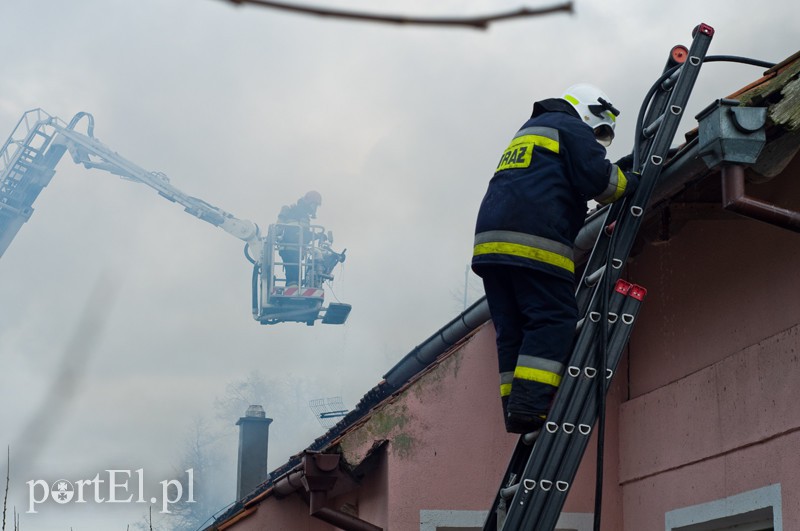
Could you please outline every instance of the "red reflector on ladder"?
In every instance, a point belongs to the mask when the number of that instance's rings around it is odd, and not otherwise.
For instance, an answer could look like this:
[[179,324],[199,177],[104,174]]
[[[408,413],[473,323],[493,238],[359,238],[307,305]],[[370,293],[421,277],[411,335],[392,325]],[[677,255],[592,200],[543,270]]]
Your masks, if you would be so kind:
[[619,279],[616,284],[614,289],[618,293],[623,295],[627,295],[633,285],[625,280]]
[[645,298],[647,291],[644,287],[637,285],[632,285],[630,292],[630,296],[640,301],[641,301]]

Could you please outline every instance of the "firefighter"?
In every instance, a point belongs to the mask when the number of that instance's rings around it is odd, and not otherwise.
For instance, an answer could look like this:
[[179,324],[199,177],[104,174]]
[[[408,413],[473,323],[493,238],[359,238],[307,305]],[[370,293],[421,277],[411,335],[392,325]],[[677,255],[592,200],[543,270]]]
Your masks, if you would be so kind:
[[320,193],[312,190],[303,195],[294,205],[283,206],[278,216],[278,223],[285,225],[281,230],[279,252],[283,265],[286,278],[286,285],[299,285],[300,266],[304,246],[311,242],[312,233],[309,229],[311,219],[316,218],[316,211],[323,201]]
[[638,183],[637,174],[625,172],[606,158],[606,148],[613,139],[616,118],[619,112],[600,89],[587,83],[571,86],[561,97],[534,102],[532,116],[515,135],[501,157],[481,204],[477,217],[472,264],[472,270],[482,278],[490,312],[495,328],[500,377],[500,393],[506,428],[509,433],[531,433],[542,426],[563,373],[577,324],[573,252],[574,242],[584,223],[588,201],[593,199],[605,205],[631,193]]

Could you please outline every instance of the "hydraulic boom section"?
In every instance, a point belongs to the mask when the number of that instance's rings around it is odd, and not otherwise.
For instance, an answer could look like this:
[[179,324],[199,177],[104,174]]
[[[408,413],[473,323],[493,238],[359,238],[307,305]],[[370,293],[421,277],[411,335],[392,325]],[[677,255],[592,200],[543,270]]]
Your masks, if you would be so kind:
[[[186,212],[219,228],[245,242],[246,257],[254,264],[253,291],[253,317],[262,324],[273,324],[286,321],[303,322],[312,325],[320,318],[324,324],[343,324],[349,314],[350,305],[335,302],[325,308],[323,282],[333,280],[332,269],[344,259],[344,253],[337,253],[331,248],[332,236],[316,225],[309,231],[314,238],[290,242],[278,237],[279,225],[270,225],[267,236],[263,237],[257,223],[238,217],[176,188],[165,174],[146,170],[124,158],[94,137],[94,119],[90,113],[77,113],[68,124],[40,109],[35,109],[25,113],[0,151],[0,257],[4,253],[21,227],[33,213],[33,203],[55,173],[55,167],[66,152],[70,153],[72,160],[88,169],[99,169],[151,187],[163,197],[184,207]],[[297,267],[300,272],[299,283],[292,291],[275,266]],[[297,264],[290,264],[277,260],[283,250],[292,246],[296,252]],[[75,128],[82,121],[86,121],[86,133],[77,132]]]

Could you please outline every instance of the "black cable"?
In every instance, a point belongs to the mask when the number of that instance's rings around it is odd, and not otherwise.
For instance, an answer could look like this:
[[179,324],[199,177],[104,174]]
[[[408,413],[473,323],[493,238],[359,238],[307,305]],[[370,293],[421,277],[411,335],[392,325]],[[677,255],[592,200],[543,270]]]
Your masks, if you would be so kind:
[[773,68],[778,63],[776,63],[739,56],[727,55],[716,55],[712,56],[706,56],[703,62],[733,62],[768,68],[766,69]]
[[[598,411],[597,424],[597,446],[594,521],[594,531],[600,531],[602,512],[603,480],[604,474],[604,444],[606,412],[605,376],[607,371],[608,341],[609,334],[608,325],[608,311],[611,292],[609,281],[614,251],[615,236],[618,231],[614,229],[610,236],[610,240],[607,252],[605,268],[598,287],[601,298],[600,318],[601,332],[601,348],[596,352],[597,370],[596,378]],[[616,229],[618,220],[612,220]]]

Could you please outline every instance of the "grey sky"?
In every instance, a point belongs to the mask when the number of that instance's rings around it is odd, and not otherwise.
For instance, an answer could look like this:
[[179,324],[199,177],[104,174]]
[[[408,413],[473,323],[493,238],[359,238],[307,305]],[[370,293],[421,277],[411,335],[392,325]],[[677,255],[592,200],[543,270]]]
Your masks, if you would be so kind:
[[[67,121],[80,110],[94,114],[96,137],[146,170],[164,171],[179,189],[266,227],[281,208],[312,188],[324,195],[317,221],[334,232],[336,248],[348,248],[348,258],[333,285],[336,297],[354,306],[346,326],[258,325],[250,316],[250,268],[238,240],[188,215],[150,189],[62,159],[55,176],[34,205],[36,210],[0,262],[0,443],[12,445],[12,501],[23,513],[28,503],[26,480],[85,479],[110,468],[141,469],[155,481],[170,478],[193,418],[214,415],[214,399],[224,393],[226,384],[257,371],[283,391],[283,401],[262,404],[273,419],[270,468],[277,467],[323,432],[307,405],[309,399],[339,395],[351,408],[402,356],[461,311],[475,214],[498,156],[537,99],[555,96],[573,82],[590,81],[602,87],[622,113],[610,159],[630,150],[634,120],[645,91],[659,74],[672,44],[689,44],[692,27],[703,21],[717,30],[710,52],[779,61],[800,49],[797,34],[800,9],[794,0],[769,1],[754,14],[752,2],[679,0],[668,4],[627,0],[575,1],[575,13],[497,23],[487,30],[416,28],[324,20],[209,0],[6,0],[0,7],[0,43],[5,52],[0,87],[0,136],[4,141],[24,111],[38,107]],[[33,414],[40,410],[91,293],[101,275],[110,275],[115,289],[96,348],[88,354],[76,391],[57,419],[35,460],[14,463],[14,456]],[[22,515],[23,530],[73,529],[83,531],[122,529],[147,511],[143,505],[64,507],[49,505],[36,515]],[[762,68],[714,63],[703,67],[687,116],[760,76]],[[381,12],[427,15],[465,15],[506,11],[523,3],[484,0],[394,1],[379,3]],[[342,0],[324,5],[373,10],[375,2]],[[235,451],[235,417],[230,419],[231,452]],[[469,300],[482,295],[473,281]]]

